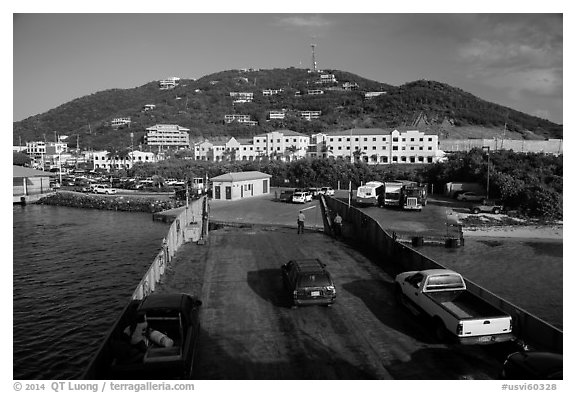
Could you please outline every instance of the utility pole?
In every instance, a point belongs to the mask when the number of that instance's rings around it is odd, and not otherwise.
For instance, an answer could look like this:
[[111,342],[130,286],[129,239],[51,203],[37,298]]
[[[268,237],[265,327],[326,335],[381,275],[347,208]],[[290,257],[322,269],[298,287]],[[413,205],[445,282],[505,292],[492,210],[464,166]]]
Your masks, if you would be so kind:
[[487,151],[487,175],[486,194],[486,198],[488,199],[490,198],[489,193],[490,172],[490,147],[488,146],[483,146],[482,149]]

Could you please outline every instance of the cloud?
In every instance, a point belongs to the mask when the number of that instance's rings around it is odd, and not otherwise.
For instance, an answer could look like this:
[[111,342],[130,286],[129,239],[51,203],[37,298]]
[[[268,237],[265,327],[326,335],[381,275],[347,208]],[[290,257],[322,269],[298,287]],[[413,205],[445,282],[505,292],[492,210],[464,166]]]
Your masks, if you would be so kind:
[[325,17],[321,15],[291,15],[293,16],[283,17],[278,19],[276,24],[287,27],[300,28],[325,28],[330,26],[334,23]]
[[552,96],[561,95],[563,82],[562,19],[555,16],[522,15],[504,16],[500,15],[484,19],[487,28],[462,44],[457,50],[458,58],[467,68],[467,77],[491,86],[507,89],[510,96],[518,100],[526,93],[544,96]]

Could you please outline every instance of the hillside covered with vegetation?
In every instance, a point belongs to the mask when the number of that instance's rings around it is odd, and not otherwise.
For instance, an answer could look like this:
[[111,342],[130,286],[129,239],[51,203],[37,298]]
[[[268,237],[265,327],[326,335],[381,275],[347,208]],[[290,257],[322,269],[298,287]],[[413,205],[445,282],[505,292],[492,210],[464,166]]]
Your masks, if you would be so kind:
[[[146,128],[158,124],[176,124],[190,129],[191,140],[222,137],[248,138],[258,134],[284,128],[307,134],[358,127],[365,128],[389,128],[406,125],[436,131],[445,137],[450,129],[466,126],[478,126],[503,129],[506,123],[507,130],[525,138],[562,138],[563,129],[561,125],[482,100],[457,88],[438,82],[423,80],[408,83],[398,87],[366,79],[350,73],[336,70],[324,70],[324,74],[334,74],[338,83],[319,85],[319,73],[311,73],[304,69],[289,68],[266,70],[228,70],[205,76],[197,80],[181,80],[178,86],[170,90],[160,90],[157,81],[130,89],[110,89],[76,99],[42,114],[13,123],[13,143],[40,140],[53,140],[54,134],[70,136],[71,147],[78,141],[81,148],[106,149],[113,147],[119,149],[142,144]],[[225,114],[247,114],[259,124],[253,127],[236,123],[224,124]],[[229,92],[254,92],[254,101],[249,103],[234,103]],[[309,121],[299,118],[297,110],[323,111],[320,119]],[[131,126],[116,130],[111,127],[112,118],[131,117]],[[268,111],[286,109],[286,119],[267,121]],[[278,95],[265,96],[261,93],[265,89],[283,89]],[[370,99],[365,98],[364,93],[376,91],[387,93]],[[307,90],[324,89],[323,95],[307,95]],[[143,111],[146,104],[156,104],[155,110]],[[341,85],[346,82],[354,87],[350,90],[343,90]]]

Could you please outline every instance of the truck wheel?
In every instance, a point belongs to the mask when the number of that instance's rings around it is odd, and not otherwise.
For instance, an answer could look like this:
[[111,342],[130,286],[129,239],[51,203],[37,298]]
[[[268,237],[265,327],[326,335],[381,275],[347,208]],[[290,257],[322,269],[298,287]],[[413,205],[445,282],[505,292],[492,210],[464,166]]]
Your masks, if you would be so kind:
[[498,214],[500,213],[500,209],[498,208],[494,208],[493,211],[494,214]]
[[480,211],[480,209],[478,208],[474,208],[473,211],[474,214],[478,214]]

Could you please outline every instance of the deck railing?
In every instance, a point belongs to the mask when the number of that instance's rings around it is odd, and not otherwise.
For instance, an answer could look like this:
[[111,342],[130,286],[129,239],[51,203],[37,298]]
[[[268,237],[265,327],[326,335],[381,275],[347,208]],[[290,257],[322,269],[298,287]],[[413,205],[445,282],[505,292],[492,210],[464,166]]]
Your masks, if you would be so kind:
[[[401,243],[384,229],[378,221],[367,215],[360,210],[340,200],[330,197],[322,198],[326,201],[321,203],[326,232],[330,233],[331,218],[337,212],[342,216],[344,223],[344,239],[367,250],[372,250],[371,254],[377,255],[377,263],[390,268],[397,273],[404,271],[438,268],[445,268],[441,264],[422,254],[412,248]],[[469,291],[512,316],[514,334],[529,344],[541,349],[556,352],[563,353],[563,331],[489,291],[465,278]]]
[[142,299],[155,290],[157,284],[164,274],[166,267],[180,247],[186,242],[192,240],[187,233],[187,228],[200,226],[202,230],[201,237],[206,233],[203,230],[204,225],[203,220],[205,210],[207,207],[207,198],[205,196],[188,204],[176,217],[172,223],[165,238],[163,239],[161,248],[147,271],[136,288],[131,299]]

